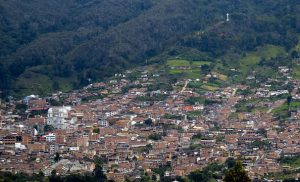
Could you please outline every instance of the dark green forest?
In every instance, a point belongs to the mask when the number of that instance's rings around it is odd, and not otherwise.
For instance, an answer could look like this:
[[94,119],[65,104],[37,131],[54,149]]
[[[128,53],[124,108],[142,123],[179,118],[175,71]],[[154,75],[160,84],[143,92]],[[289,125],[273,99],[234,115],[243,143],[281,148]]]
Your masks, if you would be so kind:
[[[244,54],[265,45],[274,45],[283,47],[289,54],[297,44],[300,31],[300,2],[296,0],[161,0],[51,0],[44,1],[29,0],[0,0],[0,90],[3,92],[2,96],[10,94],[17,96],[22,96],[30,93],[43,95],[56,90],[68,90],[80,87],[94,81],[102,80],[118,72],[138,66],[147,64],[164,62],[169,56],[186,55],[195,58],[200,58],[210,61],[226,58],[223,62],[224,66],[232,63],[238,65]],[[230,21],[226,22],[226,13],[230,13]],[[293,56],[298,57],[298,52],[293,52]]]

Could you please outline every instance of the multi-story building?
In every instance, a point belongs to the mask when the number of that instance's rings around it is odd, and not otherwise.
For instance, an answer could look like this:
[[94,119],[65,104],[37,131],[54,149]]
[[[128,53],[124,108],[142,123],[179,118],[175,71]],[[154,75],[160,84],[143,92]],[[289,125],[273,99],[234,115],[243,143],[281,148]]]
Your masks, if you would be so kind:
[[48,114],[47,123],[48,125],[52,125],[54,128],[59,129],[66,129],[72,125],[76,123],[76,117],[71,118],[70,116],[69,118],[69,110],[70,112],[72,108],[69,106],[64,106],[60,107],[52,107],[48,110]]
[[4,136],[2,139],[3,144],[6,145],[15,145],[15,144],[17,141],[17,137],[14,135],[6,135],[8,136]]
[[55,154],[58,150],[58,148],[59,150],[58,145],[52,144],[53,145],[49,145],[49,153],[51,154]]
[[103,118],[104,119],[100,119],[99,122],[98,122],[101,127],[108,127],[109,125],[108,121],[107,120]]
[[56,141],[56,134],[54,133],[48,133],[50,134],[43,136],[45,137],[47,142],[52,142]]

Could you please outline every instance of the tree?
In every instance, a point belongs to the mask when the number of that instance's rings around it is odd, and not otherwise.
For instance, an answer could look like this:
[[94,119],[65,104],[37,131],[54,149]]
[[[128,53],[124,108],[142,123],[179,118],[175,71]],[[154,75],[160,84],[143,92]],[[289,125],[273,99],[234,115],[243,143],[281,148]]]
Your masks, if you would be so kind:
[[51,176],[56,176],[56,170],[55,169],[51,171]]
[[266,64],[267,62],[265,58],[263,57],[262,57],[259,62],[259,65],[262,66]]
[[144,123],[149,126],[153,124],[153,122],[151,118],[149,118],[145,120]]
[[54,91],[58,91],[60,88],[59,83],[56,81],[54,81],[52,85],[53,92]]
[[148,138],[151,140],[155,140],[155,141],[163,139],[161,138],[163,137],[159,134],[151,134],[151,136],[150,134]]
[[172,169],[171,165],[172,164],[168,163],[165,165],[161,165],[157,168],[154,168],[153,171],[155,173],[159,175],[160,175],[160,181],[166,181],[166,179],[164,177],[165,172],[167,171],[171,171]]
[[201,182],[208,181],[209,180],[209,176],[202,171],[198,170],[191,172],[188,177],[190,180],[190,181],[195,182]]
[[52,182],[58,182],[63,180],[59,177],[61,176],[56,175],[57,171],[55,169],[51,171],[51,175],[49,177],[49,181]]
[[225,171],[225,176],[223,181],[226,182],[251,182],[251,180],[248,175],[246,171],[244,169],[241,162],[239,161],[238,161],[235,166],[235,167],[231,169],[226,172]]
[[50,98],[49,101],[50,105],[53,106],[62,106],[63,105],[62,101],[58,99],[59,100]]
[[61,158],[59,153],[56,153],[54,159],[55,162],[58,162]]
[[94,171],[94,175],[97,181],[98,182],[103,182],[107,181],[106,175],[103,173],[103,169],[102,166],[96,165]]
[[254,141],[251,145],[252,147],[261,148],[268,146],[270,144],[269,141],[263,140],[258,140]]
[[44,132],[48,132],[53,131],[56,129],[51,125],[45,125],[44,128]]
[[285,89],[286,89],[291,93],[292,92],[294,88],[293,84],[289,82],[285,87]]
[[236,166],[236,162],[234,158],[230,157],[226,159],[228,160],[225,161],[226,166],[227,164],[228,169],[230,169]]
[[98,128],[94,128],[93,131],[93,133],[98,133],[99,134],[100,133],[100,129]]
[[188,175],[188,179],[192,182],[201,182],[216,181],[216,179],[220,179],[221,177],[221,172],[223,171],[224,165],[222,165],[215,163],[211,163],[213,164],[210,164],[202,170],[203,171],[197,170],[192,172]]
[[94,161],[95,165],[95,169],[94,169],[93,173],[95,177],[97,182],[103,182],[107,181],[107,177],[106,176],[103,172],[103,167],[102,169],[103,162],[101,158],[97,156],[95,156]]
[[157,179],[156,175],[153,174],[151,178],[153,181],[157,181]]
[[287,98],[288,110],[289,111],[290,111],[290,107],[292,100],[292,96],[290,94]]
[[205,74],[205,75],[210,73],[211,69],[210,66],[205,64],[206,65],[202,65],[201,68],[201,73]]
[[282,182],[298,182],[298,180],[296,179],[286,179]]
[[294,58],[299,58],[299,53],[298,52],[294,50],[294,51],[291,52],[291,57]]
[[[6,67],[1,63],[0,64],[0,82],[1,80],[0,89],[0,97],[1,97],[5,98],[3,97],[8,93],[6,93],[9,88],[9,86],[11,83],[11,79],[9,77],[8,68]],[[2,90],[2,95],[1,93]]]
[[48,178],[46,177],[45,176],[43,172],[41,171],[40,170],[38,174],[34,173],[33,172],[32,176],[29,177],[33,180],[31,181],[38,181],[42,182],[47,181]]
[[[80,182],[92,182],[99,181],[99,180],[96,176],[89,172],[83,173],[85,174],[77,173],[73,173],[65,176],[57,175],[57,171],[55,169],[51,171],[51,175],[49,176],[45,176],[41,171],[37,174],[33,173],[35,174],[30,175],[26,173],[20,172],[19,173],[3,172],[0,171],[0,181],[5,181],[9,182],[13,181],[24,182],[30,181],[49,182],[75,182],[73,181]],[[107,181],[105,176],[105,179],[100,177],[100,181],[106,182]]]
[[25,104],[16,104],[16,110],[19,112],[24,113],[27,109],[27,105]]

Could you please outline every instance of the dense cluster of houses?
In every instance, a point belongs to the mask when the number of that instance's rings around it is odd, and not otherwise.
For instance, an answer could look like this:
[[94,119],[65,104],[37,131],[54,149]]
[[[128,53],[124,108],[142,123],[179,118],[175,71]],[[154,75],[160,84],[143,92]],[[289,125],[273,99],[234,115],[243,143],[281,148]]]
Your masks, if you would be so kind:
[[[95,166],[93,162],[94,156],[101,156],[103,160],[103,170],[109,179],[117,181],[123,181],[127,178],[140,179],[142,170],[151,175],[160,176],[152,171],[163,166],[169,166],[168,170],[163,172],[165,176],[184,176],[197,169],[201,169],[214,162],[224,163],[229,156],[241,160],[252,178],[283,171],[284,167],[277,161],[284,156],[296,156],[300,154],[300,132],[298,120],[300,116],[300,110],[293,111],[291,118],[288,125],[281,127],[280,120],[273,116],[272,110],[286,103],[285,99],[276,99],[276,96],[290,93],[286,90],[272,90],[267,84],[261,84],[259,88],[254,88],[244,85],[227,86],[200,94],[188,86],[183,91],[179,89],[167,90],[161,89],[149,91],[148,86],[157,82],[157,76],[145,71],[135,80],[128,80],[126,74],[118,74],[108,82],[94,83],[82,89],[67,93],[57,93],[47,98],[42,98],[33,95],[21,100],[13,100],[1,103],[0,154],[0,170],[5,171],[35,173],[42,171],[46,175],[50,175],[53,170],[62,175],[77,172],[93,171]],[[255,99],[263,98],[257,105],[268,109],[248,112],[237,112],[236,105],[241,101]],[[200,102],[190,103],[187,99],[199,97],[215,102],[204,103]],[[295,88],[291,92],[293,98],[297,98],[299,82],[290,79]],[[247,95],[240,94],[238,90],[249,90],[255,91]],[[62,101],[58,107],[51,104],[51,100]],[[281,72],[285,75],[288,71],[285,67],[280,67]],[[177,82],[176,86],[185,84],[185,80]],[[20,112],[20,106],[26,106],[26,111]],[[163,95],[163,99],[156,99],[158,95]],[[60,155],[60,160],[55,160],[56,155]],[[274,98],[268,100],[264,98]]]

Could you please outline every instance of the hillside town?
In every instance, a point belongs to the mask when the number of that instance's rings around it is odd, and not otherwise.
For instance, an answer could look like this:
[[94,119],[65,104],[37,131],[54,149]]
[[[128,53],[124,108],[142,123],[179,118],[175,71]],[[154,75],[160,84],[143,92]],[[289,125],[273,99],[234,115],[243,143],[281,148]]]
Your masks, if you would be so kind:
[[300,132],[299,128],[300,110],[300,82],[291,76],[291,69],[282,65],[278,69],[279,77],[261,80],[255,76],[255,72],[251,73],[244,84],[220,84],[218,88],[207,86],[201,90],[201,85],[216,80],[222,81],[217,73],[212,72],[200,79],[180,79],[166,83],[163,79],[160,72],[155,73],[150,71],[140,70],[137,75],[134,70],[118,74],[104,82],[92,83],[81,89],[66,93],[58,92],[46,97],[41,97],[37,95],[30,95],[20,100],[11,98],[1,102],[0,119],[0,171],[39,173],[40,171],[49,176],[54,169],[57,174],[64,175],[92,171],[95,167],[93,160],[95,156],[100,156],[103,161],[103,171],[109,180],[122,181],[126,179],[140,179],[145,172],[159,180],[160,176],[156,171],[163,168],[163,176],[184,176],[196,170],[200,170],[213,163],[223,164],[228,158],[233,158],[242,162],[249,175],[253,179],[257,178],[261,179],[265,178],[272,179],[272,174],[278,174],[287,171],[297,171],[294,166],[283,163],[281,159],[300,156]]

